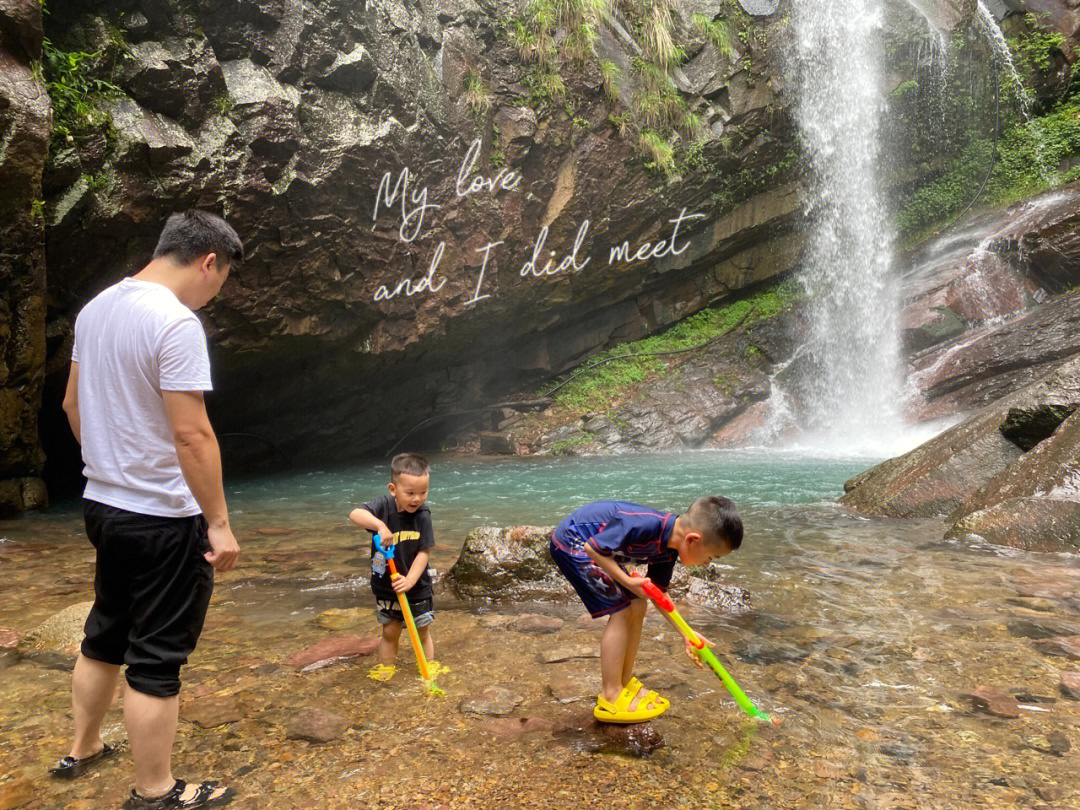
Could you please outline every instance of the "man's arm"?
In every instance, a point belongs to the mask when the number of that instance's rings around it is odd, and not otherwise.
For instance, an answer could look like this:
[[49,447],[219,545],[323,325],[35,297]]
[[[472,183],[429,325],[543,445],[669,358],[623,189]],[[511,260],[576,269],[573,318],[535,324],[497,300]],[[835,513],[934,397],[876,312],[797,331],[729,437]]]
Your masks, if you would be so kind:
[[62,407],[66,414],[73,433],[77,441],[81,446],[81,424],[78,405],[78,363],[72,360],[68,380]]
[[234,565],[240,550],[231,530],[223,489],[220,449],[206,412],[204,397],[202,391],[161,391],[165,407],[173,433],[175,448],[184,477],[208,524],[208,537],[212,550],[206,554],[206,559],[219,571],[229,571]]

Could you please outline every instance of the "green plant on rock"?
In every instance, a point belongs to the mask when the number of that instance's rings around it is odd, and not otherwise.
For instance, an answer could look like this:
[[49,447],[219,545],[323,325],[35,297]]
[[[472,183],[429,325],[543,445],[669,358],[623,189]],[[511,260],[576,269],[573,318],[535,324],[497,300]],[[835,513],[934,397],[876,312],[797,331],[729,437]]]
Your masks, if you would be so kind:
[[1028,12],[1024,19],[1030,30],[1008,41],[1008,43],[1020,62],[1034,70],[1045,72],[1051,69],[1055,55],[1063,55],[1062,47],[1066,41],[1064,35],[1056,30],[1044,30],[1035,15]]
[[639,150],[646,161],[646,167],[668,174],[674,169],[674,149],[668,140],[660,133],[652,129],[647,128],[642,130],[639,136]]
[[610,60],[602,59],[599,63],[604,92],[609,101],[614,102],[618,101],[619,97],[619,89],[618,84],[623,78],[623,71],[616,63]]
[[483,115],[492,106],[492,91],[485,85],[481,75],[471,68],[465,76],[463,83],[463,99],[468,107],[475,113]]
[[115,85],[95,75],[95,64],[101,56],[101,52],[63,51],[46,38],[43,42],[41,73],[53,106],[53,120],[54,134],[66,137],[98,129],[108,121],[108,116],[97,107],[100,100],[121,95],[122,91]]
[[774,316],[790,308],[804,296],[804,290],[798,282],[788,278],[730,303],[708,308],[673,325],[662,333],[607,350],[591,358],[584,371],[579,372],[554,395],[557,404],[573,412],[584,413],[606,410],[613,399],[626,395],[633,386],[649,378],[666,375],[674,359],[649,353],[656,352],[676,352],[698,348],[727,332],[740,322],[748,324]]
[[718,19],[714,20],[701,13],[692,14],[691,20],[695,28],[706,36],[709,41],[713,44],[719,56],[732,62],[737,58],[738,52],[731,40],[732,34],[731,23],[726,19]]

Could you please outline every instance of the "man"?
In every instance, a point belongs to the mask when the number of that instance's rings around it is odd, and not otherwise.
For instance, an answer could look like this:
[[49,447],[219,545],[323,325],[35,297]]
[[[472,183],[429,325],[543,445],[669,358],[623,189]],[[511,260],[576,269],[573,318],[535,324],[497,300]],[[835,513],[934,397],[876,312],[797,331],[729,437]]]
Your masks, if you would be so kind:
[[77,318],[71,368],[63,406],[81,448],[87,485],[84,494],[86,531],[96,550],[95,597],[71,683],[75,738],[69,754],[50,771],[59,778],[74,778],[115,750],[101,741],[100,726],[115,693],[121,665],[127,665],[124,715],[135,767],[135,785],[125,809],[221,806],[232,799],[234,792],[213,782],[189,785],[172,777],[171,754],[177,726],[180,669],[198,641],[213,588],[214,573],[232,569],[240,550],[231,530],[223,491],[220,450],[206,413],[203,392],[212,389],[205,333],[195,313],[218,293],[229,273],[243,261],[243,246],[235,231],[221,218],[197,209],[169,216],[150,263],[138,273],[106,289],[85,306]]

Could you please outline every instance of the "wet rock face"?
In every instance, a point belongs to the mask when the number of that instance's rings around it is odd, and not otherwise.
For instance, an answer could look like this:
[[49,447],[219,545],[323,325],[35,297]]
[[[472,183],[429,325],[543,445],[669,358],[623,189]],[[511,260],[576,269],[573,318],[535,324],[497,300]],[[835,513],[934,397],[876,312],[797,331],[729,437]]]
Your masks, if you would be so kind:
[[1076,460],[1080,452],[1080,419],[1071,417],[1027,454],[1003,434],[1025,421],[1016,415],[1028,414],[1071,413],[1080,405],[1080,356],[1068,359],[1036,383],[981,410],[910,453],[888,461],[847,482],[842,503],[864,513],[901,517],[951,516],[952,534],[975,533],[990,540],[1024,547],[1061,550],[1076,547],[1078,506]]
[[[800,208],[792,190],[778,204],[765,199],[789,179],[769,172],[791,148],[786,98],[770,88],[776,48],[754,42],[754,81],[746,80],[743,60],[724,60],[713,79],[733,90],[704,104],[704,153],[719,172],[686,172],[675,185],[644,168],[633,138],[615,132],[594,66],[564,77],[579,103],[573,118],[560,105],[524,104],[523,67],[501,29],[519,8],[504,2],[482,8],[469,0],[419,6],[393,1],[378,8],[353,2],[93,2],[53,0],[48,21],[53,42],[92,51],[120,35],[126,50],[113,79],[124,95],[108,104],[115,132],[56,152],[45,194],[50,255],[54,375],[67,365],[71,319],[93,293],[145,263],[168,212],[197,204],[224,213],[248,246],[248,262],[205,313],[216,375],[210,414],[219,433],[248,433],[273,441],[288,462],[322,463],[371,451],[431,415],[464,410],[573,366],[589,353],[678,320],[730,291],[790,269],[799,248],[791,233]],[[721,216],[712,199],[717,177],[743,171],[769,179],[753,188],[762,202]],[[591,258],[581,272],[520,273],[531,255],[569,254],[585,219],[590,223],[577,259]],[[632,247],[669,241],[680,250],[648,261],[609,261],[608,249],[626,242]],[[223,449],[235,465],[268,457],[265,441],[230,439]],[[473,112],[462,88],[478,76],[490,93],[490,108]],[[604,36],[601,55],[629,65],[632,47],[616,36]],[[520,176],[520,185],[510,190],[493,183],[500,170]],[[671,222],[683,208],[704,218],[684,221],[676,240]],[[761,43],[780,19],[760,20]],[[483,245],[502,242],[482,268]],[[479,149],[469,164],[469,146],[479,137]],[[731,203],[751,195],[749,185]]]
[[40,205],[42,176],[51,130],[51,106],[45,88],[31,64],[40,57],[43,32],[40,4],[34,0],[3,0],[0,4],[0,206],[0,358],[0,515],[47,506],[46,493],[39,479],[45,462],[38,438],[38,414],[41,404],[43,374],[46,360],[45,245]]

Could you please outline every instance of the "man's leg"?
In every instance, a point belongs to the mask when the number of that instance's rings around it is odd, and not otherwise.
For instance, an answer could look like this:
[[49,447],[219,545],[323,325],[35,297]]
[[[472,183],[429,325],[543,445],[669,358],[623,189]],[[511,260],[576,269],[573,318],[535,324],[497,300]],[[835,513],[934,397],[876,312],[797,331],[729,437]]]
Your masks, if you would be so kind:
[[392,621],[381,625],[382,633],[379,646],[379,657],[382,664],[389,665],[393,665],[397,655],[399,641],[402,630],[402,625],[400,622]]
[[136,791],[143,797],[152,798],[168,792],[174,785],[171,769],[171,755],[177,727],[178,711],[178,695],[167,697],[157,697],[139,692],[129,686],[124,695],[124,715],[130,741],[135,768]]
[[116,693],[120,667],[85,657],[80,654],[77,659],[72,678],[72,704],[75,732],[74,740],[70,752],[71,758],[80,759],[93,755],[102,750],[101,725]]

